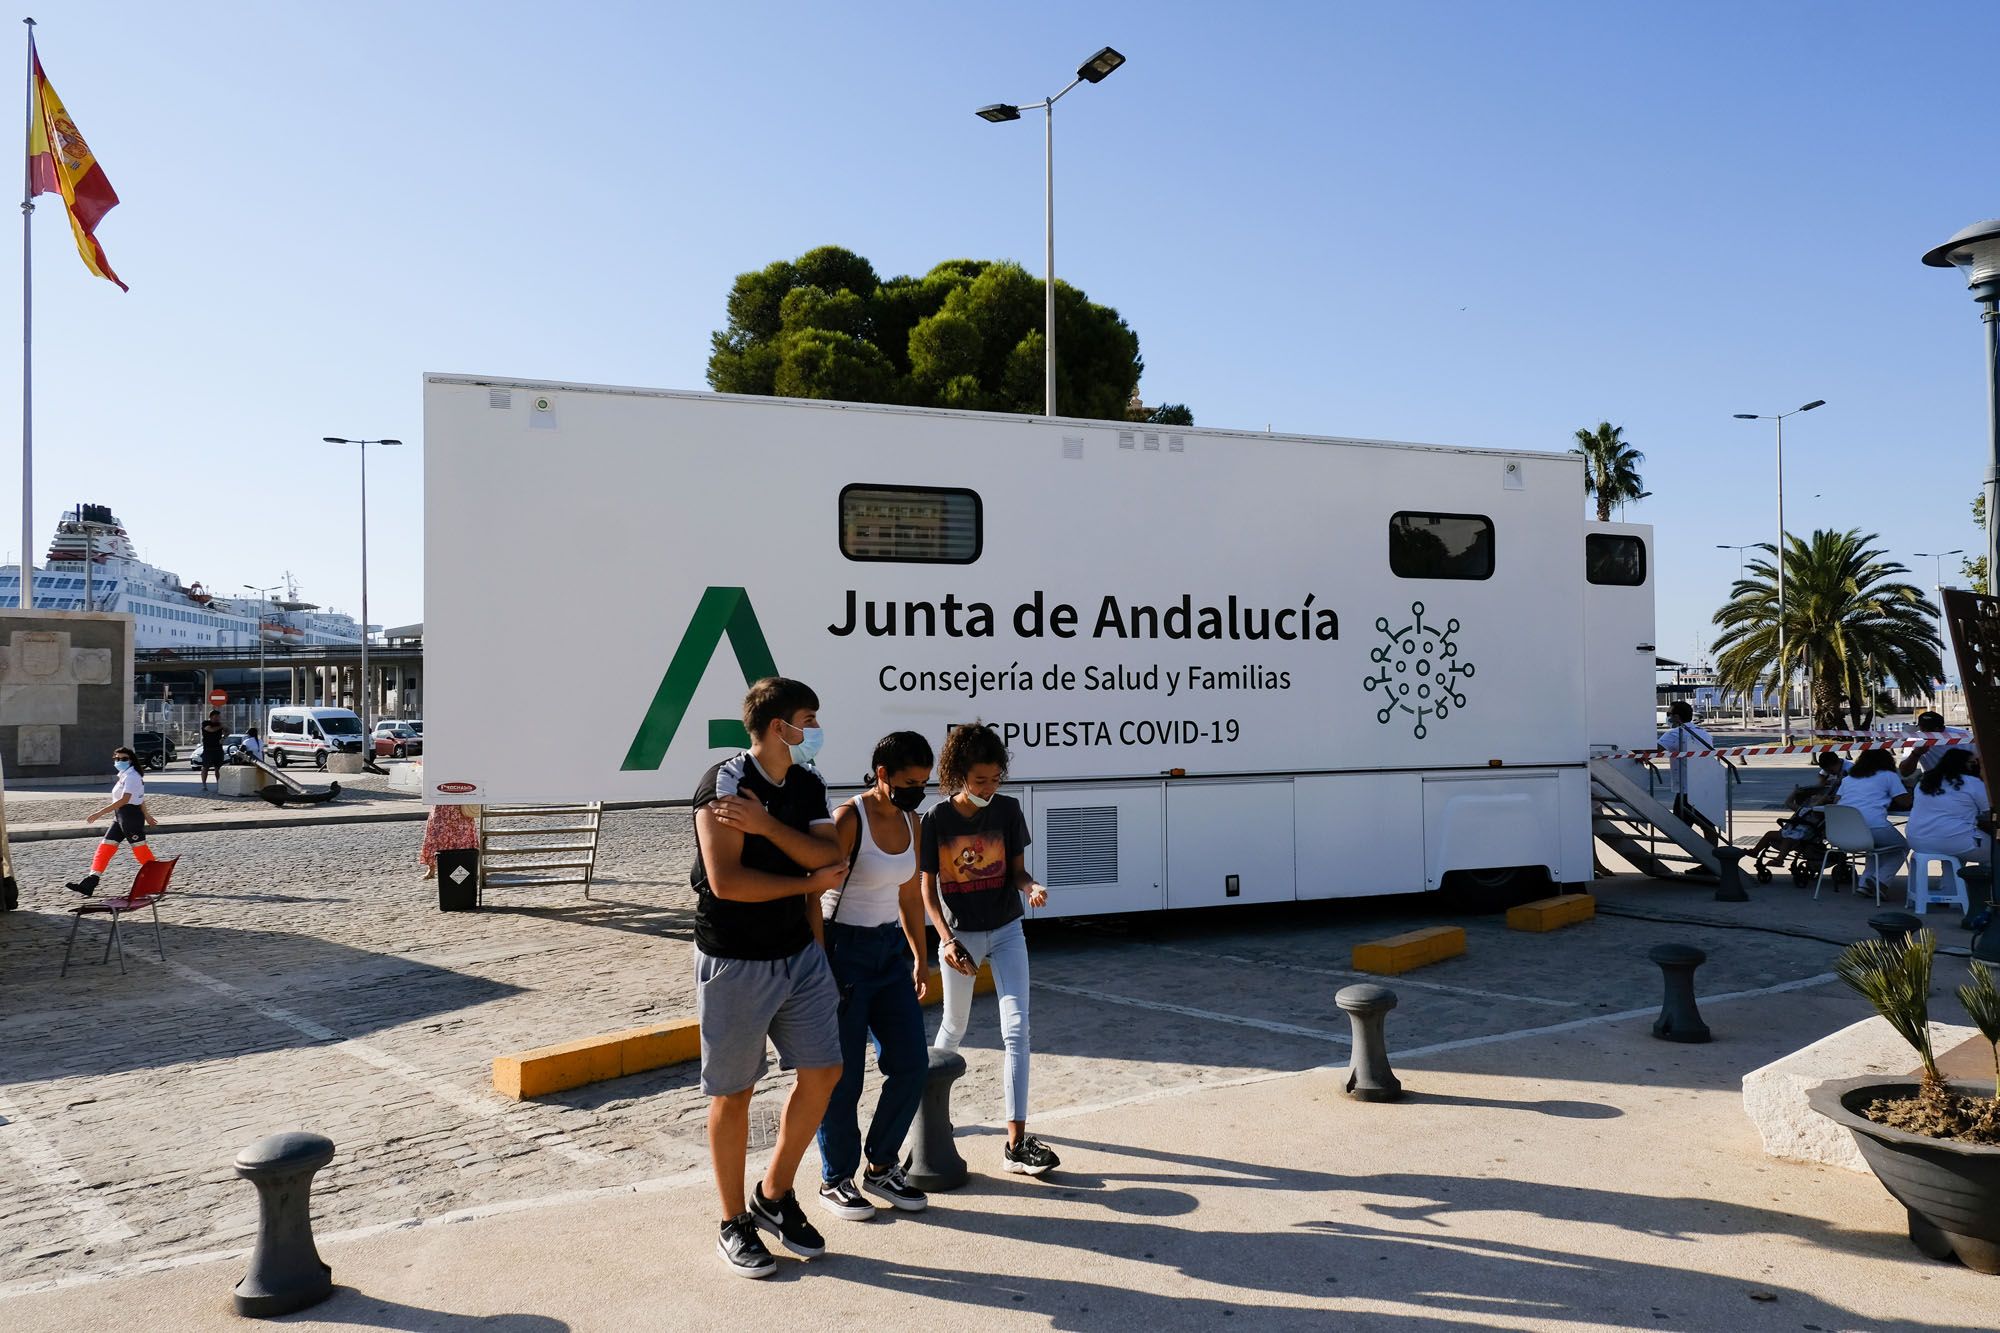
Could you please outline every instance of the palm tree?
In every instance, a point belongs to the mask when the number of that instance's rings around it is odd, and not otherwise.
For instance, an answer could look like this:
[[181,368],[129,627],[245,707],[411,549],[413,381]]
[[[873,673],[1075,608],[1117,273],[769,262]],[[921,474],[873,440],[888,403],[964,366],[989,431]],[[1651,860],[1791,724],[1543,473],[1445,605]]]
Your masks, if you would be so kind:
[[1597,521],[1610,522],[1613,507],[1642,498],[1645,494],[1637,468],[1644,462],[1644,454],[1624,442],[1621,428],[1602,421],[1594,430],[1579,429],[1574,433],[1578,446],[1570,451],[1585,459],[1584,487],[1586,495],[1595,497]]
[[1778,663],[1776,568],[1770,543],[1733,586],[1731,600],[1715,613],[1717,666],[1724,688],[1747,692],[1762,682],[1769,691],[1798,668],[1806,670],[1815,728],[1840,729],[1842,696],[1856,700],[1856,719],[1875,681],[1893,682],[1904,694],[1922,692],[1941,674],[1941,644],[1935,629],[1937,612],[1918,586],[1896,579],[1909,571],[1902,564],[1885,559],[1875,534],[1816,530],[1809,539],[1789,536],[1785,562],[1785,663]]

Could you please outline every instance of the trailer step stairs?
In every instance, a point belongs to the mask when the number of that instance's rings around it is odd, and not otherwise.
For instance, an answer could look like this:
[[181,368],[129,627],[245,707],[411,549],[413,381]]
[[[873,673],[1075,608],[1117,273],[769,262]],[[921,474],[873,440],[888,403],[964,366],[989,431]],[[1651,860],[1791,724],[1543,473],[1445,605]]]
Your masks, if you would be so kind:
[[1590,764],[1593,835],[1600,842],[1641,873],[1654,878],[1679,879],[1691,875],[1719,876],[1720,865],[1713,846],[1696,830],[1674,816],[1670,808],[1615,762],[1595,760]]
[[576,804],[542,805],[490,805],[482,808],[479,823],[481,903],[486,889],[582,885],[584,897],[590,899],[602,817],[602,801]]

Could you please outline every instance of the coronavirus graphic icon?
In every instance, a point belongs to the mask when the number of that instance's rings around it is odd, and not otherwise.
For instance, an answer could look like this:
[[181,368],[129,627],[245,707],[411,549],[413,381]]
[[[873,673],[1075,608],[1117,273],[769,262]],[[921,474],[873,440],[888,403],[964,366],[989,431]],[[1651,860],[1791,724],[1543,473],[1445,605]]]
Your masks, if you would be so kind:
[[1442,628],[1426,622],[1423,602],[1412,602],[1413,623],[1397,630],[1387,618],[1377,618],[1376,629],[1384,635],[1384,644],[1370,651],[1378,673],[1363,680],[1368,691],[1380,691],[1382,706],[1377,713],[1378,723],[1389,724],[1400,711],[1414,718],[1414,736],[1420,740],[1427,736],[1430,721],[1444,721],[1453,710],[1465,708],[1467,700],[1460,686],[1475,675],[1473,663],[1461,660],[1456,636],[1461,626],[1457,618],[1447,620]]

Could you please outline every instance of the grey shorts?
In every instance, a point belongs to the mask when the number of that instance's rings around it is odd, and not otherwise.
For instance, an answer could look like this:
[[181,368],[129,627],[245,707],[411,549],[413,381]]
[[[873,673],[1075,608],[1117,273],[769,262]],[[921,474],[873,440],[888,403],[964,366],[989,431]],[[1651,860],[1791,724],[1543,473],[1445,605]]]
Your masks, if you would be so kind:
[[838,1025],[838,989],[823,949],[811,942],[794,956],[776,960],[748,960],[713,957],[697,950],[697,1015],[700,1026],[702,1092],[709,1096],[728,1096],[752,1087],[764,1071],[766,1038],[778,1051],[781,1068],[839,1067],[843,1064]]

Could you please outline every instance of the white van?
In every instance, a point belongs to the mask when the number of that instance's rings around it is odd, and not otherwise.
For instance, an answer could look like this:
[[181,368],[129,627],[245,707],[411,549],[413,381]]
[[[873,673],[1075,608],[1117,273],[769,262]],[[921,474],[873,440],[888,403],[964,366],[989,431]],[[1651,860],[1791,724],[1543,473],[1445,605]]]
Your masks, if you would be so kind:
[[265,745],[267,755],[276,766],[283,767],[294,761],[310,763],[324,769],[329,752],[363,753],[364,737],[361,719],[350,709],[320,707],[282,707],[271,710]]

